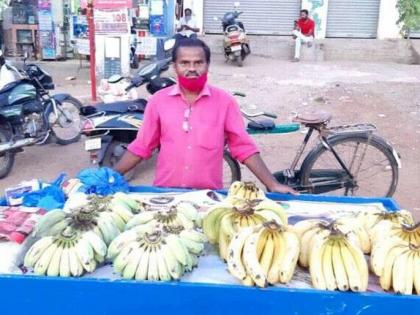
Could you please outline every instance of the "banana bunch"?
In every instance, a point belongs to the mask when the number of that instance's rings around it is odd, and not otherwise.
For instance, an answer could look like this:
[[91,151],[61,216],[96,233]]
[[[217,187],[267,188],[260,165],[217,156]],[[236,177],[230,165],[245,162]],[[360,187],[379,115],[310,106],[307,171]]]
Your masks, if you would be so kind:
[[234,236],[229,244],[227,262],[229,272],[241,281],[244,285],[251,286],[255,284],[260,287],[264,287],[269,284],[284,283],[288,283],[291,279],[294,273],[299,255],[300,245],[297,235],[286,226],[283,226],[274,221],[270,221],[260,225],[247,227],[242,229]]
[[363,292],[367,290],[368,284],[368,265],[364,257],[362,250],[348,240],[344,234],[337,230],[333,230],[328,236],[318,234],[314,236],[313,246],[310,250],[309,259],[309,269],[313,285],[316,289],[327,290],[333,290]]
[[24,265],[28,268],[33,268],[35,274],[42,275],[67,277],[71,276],[78,277],[82,275],[86,272],[92,272],[96,269],[97,265],[104,262],[107,251],[106,244],[94,233],[90,231],[82,234],[67,226],[62,232],[57,235],[44,237],[37,241],[27,252],[24,259]]
[[418,296],[420,293],[420,246],[406,242],[405,240],[398,238],[388,238],[374,244],[372,251],[370,261],[371,269],[376,275],[380,277],[380,284],[383,289],[387,291],[393,289],[395,293],[398,293],[408,295],[412,294],[414,289]]
[[51,211],[44,215],[37,224],[34,230],[34,236],[38,237],[49,236],[54,236],[60,233],[68,227],[72,227],[75,230],[81,233],[84,233],[88,231],[92,231],[98,235],[108,245],[120,232],[117,224],[110,212],[101,212],[92,207],[74,208],[70,214],[58,209]]
[[159,208],[155,210],[144,211],[136,215],[131,219],[127,222],[125,229],[127,230],[131,229],[136,226],[140,225],[149,224],[156,224],[160,223],[166,226],[173,227],[178,227],[180,226],[188,230],[200,227],[201,225],[201,218],[197,210],[193,206],[186,203],[181,203],[167,210],[163,208]]
[[357,217],[360,221],[370,236],[372,231],[376,225],[383,221],[389,221],[392,223],[400,224],[402,223],[410,225],[414,224],[413,218],[410,212],[406,210],[401,210],[392,212],[378,210],[374,211],[363,211],[358,214]]
[[357,219],[344,217],[332,221],[328,221],[316,219],[310,219],[297,222],[293,227],[293,229],[300,239],[302,244],[299,259],[299,264],[303,267],[308,267],[309,263],[310,249],[314,246],[315,236],[319,235],[326,237],[336,230],[346,236],[347,240],[361,249],[362,249],[363,253],[369,253],[371,249],[371,245],[369,237],[366,231]]
[[248,200],[261,200],[266,198],[265,193],[252,182],[244,182],[236,181],[231,184],[231,185],[228,191],[228,194],[226,200],[225,198],[225,202],[230,203],[232,199],[233,200],[237,199]]
[[374,226],[371,230],[370,234],[372,245],[382,241],[383,239],[396,237],[408,243],[411,243],[416,245],[420,245],[420,223],[414,224],[397,223],[387,220],[383,220]]
[[273,201],[267,200],[260,201],[255,201],[247,202],[240,208],[230,205],[222,204],[215,206],[209,210],[208,214],[203,218],[203,231],[211,244],[219,244],[219,254],[222,259],[226,260],[228,251],[227,250],[230,242],[233,237],[241,228],[258,225],[270,221],[274,221],[282,225],[287,225],[287,215],[281,206]]
[[109,212],[117,225],[120,231],[124,231],[125,225],[133,216],[135,214],[145,210],[146,206],[132,197],[128,194],[118,192],[113,195],[104,197],[93,194],[89,195],[79,193],[71,195],[67,201],[63,209],[65,213],[71,213],[82,208],[92,208],[99,212]]
[[178,233],[166,233],[162,225],[140,225],[119,235],[109,246],[108,251],[107,258],[113,261],[114,270],[126,279],[165,281],[175,280],[179,280],[184,273],[193,269],[198,263],[198,255],[202,254],[204,247],[203,243],[205,239],[204,235],[193,230],[183,230]]

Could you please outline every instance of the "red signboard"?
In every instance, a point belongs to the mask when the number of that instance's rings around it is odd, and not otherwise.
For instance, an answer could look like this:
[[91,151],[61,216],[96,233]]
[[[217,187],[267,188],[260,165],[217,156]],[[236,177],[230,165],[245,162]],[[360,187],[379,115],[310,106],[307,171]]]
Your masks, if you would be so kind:
[[[132,0],[95,0],[93,1],[94,5],[94,9],[115,9],[132,8]],[[81,0],[81,7],[86,9],[88,0]]]

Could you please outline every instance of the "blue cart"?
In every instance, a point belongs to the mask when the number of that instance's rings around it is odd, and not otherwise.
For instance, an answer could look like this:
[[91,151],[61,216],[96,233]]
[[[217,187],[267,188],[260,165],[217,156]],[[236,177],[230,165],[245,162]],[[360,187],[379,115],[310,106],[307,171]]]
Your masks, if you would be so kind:
[[[233,285],[225,285],[201,283],[172,282],[168,283],[128,281],[124,280],[55,278],[26,276],[4,275],[0,277],[0,315],[19,314],[43,314],[66,315],[99,314],[103,315],[126,314],[200,314],[229,314],[254,315],[259,313],[280,315],[287,314],[402,314],[411,313],[420,314],[420,296],[401,296],[390,293],[349,293],[322,291],[311,289],[296,289],[273,287],[263,289]],[[296,196],[272,194],[268,197],[277,200],[289,200],[294,199],[310,201],[322,201],[352,203],[361,203],[380,202],[390,211],[398,210],[398,205],[391,199],[383,199],[313,196],[308,195]],[[133,192],[169,192],[171,191],[147,187],[134,187]]]

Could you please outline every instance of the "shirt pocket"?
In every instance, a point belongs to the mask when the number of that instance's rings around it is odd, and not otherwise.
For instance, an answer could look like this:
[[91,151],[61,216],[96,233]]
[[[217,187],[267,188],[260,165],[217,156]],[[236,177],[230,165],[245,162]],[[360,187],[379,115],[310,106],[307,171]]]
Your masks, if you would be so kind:
[[214,150],[223,148],[224,144],[224,134],[222,128],[216,125],[204,125],[192,131],[194,135],[194,143],[198,148],[202,148],[208,150]]

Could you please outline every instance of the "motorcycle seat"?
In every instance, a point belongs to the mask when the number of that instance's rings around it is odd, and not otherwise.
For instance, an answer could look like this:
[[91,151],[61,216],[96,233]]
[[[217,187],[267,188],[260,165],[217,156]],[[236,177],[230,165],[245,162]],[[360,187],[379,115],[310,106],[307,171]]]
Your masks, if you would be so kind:
[[81,109],[81,114],[85,116],[93,115],[94,114],[100,112],[114,113],[118,113],[137,112],[144,113],[145,108],[147,103],[147,101],[143,99],[137,99],[135,100],[121,101],[110,103],[101,103],[94,105],[86,106]]
[[292,121],[297,122],[306,125],[315,125],[324,124],[330,121],[332,117],[333,116],[329,113],[324,111],[307,111],[309,112],[298,113],[294,119]]
[[254,130],[270,130],[275,128],[275,123],[273,120],[269,119],[262,119],[258,120],[252,121],[248,123],[248,128]]

